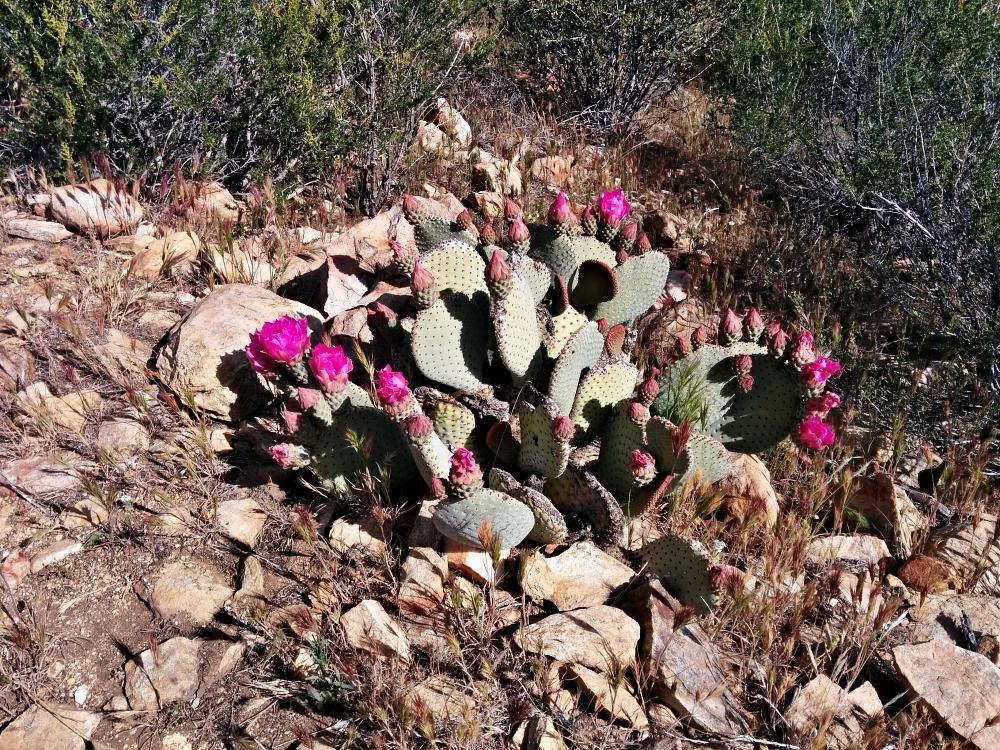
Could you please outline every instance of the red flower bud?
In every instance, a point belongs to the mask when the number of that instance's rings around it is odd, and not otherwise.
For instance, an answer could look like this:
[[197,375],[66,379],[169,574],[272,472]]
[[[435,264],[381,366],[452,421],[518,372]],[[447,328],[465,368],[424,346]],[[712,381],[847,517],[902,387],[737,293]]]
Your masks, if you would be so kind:
[[638,425],[644,424],[650,419],[650,412],[645,404],[638,402],[630,402],[628,409],[628,417],[631,422]]
[[411,288],[415,291],[425,291],[430,290],[436,281],[432,275],[420,261],[417,261],[414,266],[412,277]]
[[748,340],[754,342],[758,341],[764,330],[764,324],[759,312],[754,306],[747,314],[743,322],[745,335]]
[[516,245],[519,245],[530,241],[530,233],[528,227],[520,216],[516,216],[512,223],[508,235],[511,242]]
[[735,374],[740,375],[745,375],[751,372],[753,362],[751,356],[747,354],[741,354],[731,357],[731,363]]
[[557,227],[571,222],[576,217],[573,213],[567,197],[564,192],[559,192],[549,208],[548,213],[548,224],[553,227]]
[[636,249],[639,254],[644,254],[653,250],[652,245],[648,236],[645,232],[641,232],[636,242]]
[[487,270],[487,280],[494,284],[500,284],[510,279],[512,272],[510,267],[499,250],[494,250],[489,262]]
[[418,439],[427,437],[433,431],[433,424],[429,417],[424,414],[417,414],[408,418],[404,424],[404,431],[409,438]]
[[409,218],[415,215],[421,209],[421,204],[418,198],[410,194],[404,194],[402,203],[404,214]]
[[559,441],[568,441],[575,435],[575,426],[570,418],[566,416],[557,416],[552,421],[552,433]]
[[463,209],[458,215],[455,220],[455,224],[461,229],[466,230],[474,229],[475,225],[471,215],[468,209]]
[[754,381],[752,374],[744,374],[739,376],[737,383],[738,390],[742,393],[747,394],[753,389]]
[[651,404],[656,398],[659,392],[659,385],[655,377],[651,376],[642,382],[640,389],[640,396],[644,404]]
[[740,337],[742,330],[742,323],[739,317],[731,308],[727,308],[723,316],[720,327],[720,339],[723,344],[729,344],[736,340]]
[[488,245],[495,245],[499,239],[497,233],[492,223],[487,221],[482,226],[480,229],[480,238],[483,244]]
[[504,215],[509,220],[522,217],[522,209],[513,199],[508,196],[504,198]]
[[703,326],[698,326],[691,335],[691,343],[694,349],[697,349],[706,344],[709,336]]
[[694,349],[691,338],[685,336],[681,336],[676,339],[675,348],[675,352],[678,357],[683,357],[692,353]]

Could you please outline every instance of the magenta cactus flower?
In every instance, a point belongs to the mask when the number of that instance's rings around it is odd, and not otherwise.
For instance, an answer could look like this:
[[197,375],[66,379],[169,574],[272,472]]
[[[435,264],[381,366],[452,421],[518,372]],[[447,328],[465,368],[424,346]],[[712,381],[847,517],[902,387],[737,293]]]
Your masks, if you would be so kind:
[[297,469],[308,465],[309,459],[308,454],[304,448],[300,446],[288,443],[280,443],[272,446],[270,450],[270,454],[273,460],[281,467],[287,469]]
[[280,364],[294,364],[300,360],[310,348],[310,335],[308,321],[304,318],[287,315],[266,323],[251,336],[251,342],[245,350],[253,368],[255,355],[261,351],[272,362]]
[[633,475],[639,478],[647,478],[652,476],[656,471],[656,466],[653,457],[648,453],[639,449],[633,449],[630,454],[628,461],[629,469]]
[[321,344],[316,345],[310,354],[309,367],[312,373],[326,393],[336,393],[346,387],[350,373],[353,368],[353,363],[346,355],[342,347],[334,345]]
[[256,333],[251,336],[250,341],[244,349],[244,353],[252,369],[257,373],[268,378],[277,376],[279,372],[278,364],[269,357],[264,350]]
[[469,485],[482,479],[482,472],[472,452],[465,448],[457,448],[450,458],[450,471],[449,478],[453,485]]
[[806,448],[813,450],[819,450],[833,444],[835,440],[835,434],[831,426],[820,417],[816,415],[809,415],[799,423],[796,436],[799,443]]
[[817,356],[815,359],[802,365],[800,373],[800,377],[804,385],[811,389],[819,388],[823,386],[829,378],[836,376],[842,371],[842,367],[840,363],[835,360],[822,356]]
[[807,409],[808,413],[824,417],[833,409],[838,408],[841,404],[841,399],[839,395],[831,391],[826,391],[821,395],[810,398],[807,402]]
[[406,377],[400,372],[392,370],[391,366],[387,365],[376,372],[376,394],[383,403],[391,405],[406,401],[411,394]]
[[630,205],[621,187],[612,190],[603,192],[598,199],[596,206],[600,219],[606,226],[613,227],[618,225],[630,211]]

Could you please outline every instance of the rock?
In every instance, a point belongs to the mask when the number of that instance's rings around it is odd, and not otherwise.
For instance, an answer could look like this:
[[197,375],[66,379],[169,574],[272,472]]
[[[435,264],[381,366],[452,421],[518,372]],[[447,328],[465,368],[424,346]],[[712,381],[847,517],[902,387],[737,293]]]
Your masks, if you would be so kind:
[[400,608],[424,612],[432,610],[444,600],[444,584],[448,574],[447,562],[431,548],[411,548],[402,568],[402,578],[398,598]]
[[673,731],[677,728],[680,723],[675,713],[668,707],[660,703],[651,702],[647,704],[646,709],[652,732],[654,735],[663,735]]
[[42,408],[56,425],[77,433],[81,432],[86,425],[88,412],[100,406],[103,400],[95,390],[84,390],[61,396],[50,396],[42,399]]
[[99,354],[126,372],[145,379],[147,375],[147,364],[152,355],[152,347],[148,344],[124,333],[117,329],[108,329],[108,330],[102,343],[95,347]]
[[6,583],[11,589],[17,588],[23,581],[31,571],[31,564],[29,558],[20,550],[15,550],[7,555],[0,566],[0,575]]
[[685,271],[675,270],[671,270],[668,274],[665,290],[666,295],[672,303],[680,303],[687,299],[689,290],[692,284],[692,278],[690,274]]
[[727,510],[737,518],[743,520],[753,517],[760,518],[768,528],[773,527],[776,523],[780,508],[777,496],[771,483],[769,471],[763,461],[757,455],[737,453],[733,455],[731,473],[719,483]]
[[124,690],[129,707],[137,711],[154,711],[176,702],[189,702],[194,699],[201,681],[201,660],[199,654],[202,640],[176,637],[159,644],[155,649],[147,649],[126,663]]
[[457,110],[453,108],[445,98],[440,97],[436,100],[434,121],[455,145],[463,149],[468,149],[472,141],[472,134],[471,127],[465,119]]
[[373,600],[365,600],[341,616],[340,623],[348,644],[356,649],[382,657],[397,659],[405,663],[410,662],[410,648],[408,640],[400,625],[386,613],[381,604]]
[[535,159],[531,166],[529,172],[530,177],[548,187],[563,187],[569,182],[572,175],[573,158],[562,156],[546,156]]
[[978,523],[966,522],[951,526],[933,535],[936,549],[934,557],[946,563],[958,578],[964,581],[970,581],[975,577],[970,589],[965,593],[1000,595],[1000,546],[995,535],[997,519],[995,515],[983,513]]
[[186,183],[182,191],[182,202],[189,206],[187,213],[188,220],[199,220],[212,224],[218,223],[222,228],[230,228],[239,222],[241,216],[242,206],[224,186],[217,182],[213,181],[206,183],[200,183],[192,182]]
[[537,601],[550,600],[561,612],[605,603],[612,591],[633,578],[632,569],[602,551],[589,541],[576,543],[560,554],[547,558],[538,551],[528,552],[522,557],[519,578],[520,584],[525,594]]
[[934,639],[966,646],[967,640],[963,633],[966,626],[981,640],[986,636],[1000,641],[1000,600],[992,596],[951,594],[931,594],[923,600],[922,605],[909,609],[908,616],[913,625],[908,637],[911,643]]
[[69,529],[80,528],[96,528],[106,523],[109,517],[109,513],[106,507],[96,500],[88,497],[78,501],[69,509],[63,522],[64,527]]
[[317,312],[301,304],[286,300],[267,290],[253,286],[239,284],[220,286],[194,306],[188,314],[169,332],[156,360],[156,369],[164,384],[184,401],[189,400],[195,407],[212,415],[238,422],[269,401],[272,396],[249,366],[243,352],[251,334],[264,323],[287,314],[308,317],[318,329],[320,320]]
[[365,523],[360,523],[343,519],[337,519],[331,525],[328,535],[328,543],[333,551],[341,553],[358,546],[372,556],[380,559],[384,557],[388,549],[383,530],[371,520]]
[[200,560],[179,560],[168,564],[163,570],[154,585],[150,598],[151,605],[160,617],[166,620],[189,621],[198,626],[205,626],[213,620],[215,615],[235,593],[226,581],[226,577],[211,564]]
[[53,219],[76,232],[90,236],[105,237],[134,232],[142,218],[143,212],[142,206],[128,193],[119,189],[111,182],[102,178],[86,183],[59,187],[50,191],[49,211]]
[[[924,526],[926,520],[909,498],[904,489],[895,485],[891,475],[879,472],[873,480],[862,477],[855,478],[852,494],[848,497],[845,507],[863,517],[869,526],[885,539],[892,554],[899,559],[909,558],[913,550],[913,541]],[[850,514],[845,514],[845,520],[852,521]]]
[[819,675],[801,689],[786,712],[785,717],[792,730],[805,744],[837,750],[848,750],[860,746],[863,735],[862,725],[855,713],[856,707],[849,697],[848,693],[824,675]]
[[888,548],[883,540],[875,536],[863,535],[833,535],[811,539],[806,551],[806,563],[821,569],[834,565],[842,568],[860,571],[876,565],[883,559],[890,556]]
[[34,704],[4,728],[0,735],[0,750],[85,750],[92,735],[101,721],[101,716],[91,712],[58,705],[38,702]]
[[[478,548],[469,547],[450,539],[446,539],[444,545],[444,556],[447,561],[448,568],[457,572],[474,582],[485,585],[495,585],[497,570],[491,554]],[[510,554],[510,549],[503,549],[500,553],[500,559],[498,563],[508,558]]]
[[878,694],[871,682],[867,681],[847,694],[847,696],[858,712],[863,722],[870,720],[882,713],[884,707]]
[[516,750],[566,750],[566,746],[551,717],[539,714],[520,724],[513,734],[511,740]]
[[53,565],[65,559],[81,552],[84,548],[82,543],[72,539],[65,539],[56,542],[37,553],[31,559],[31,573],[38,573],[46,567]]
[[667,247],[672,247],[679,237],[687,228],[688,222],[683,218],[663,209],[658,209],[646,214],[643,219],[643,228],[647,233],[654,245],[661,245]]
[[98,447],[114,458],[128,458],[148,450],[150,443],[149,433],[143,425],[133,420],[107,420],[101,423],[98,434]]
[[236,247],[231,250],[224,251],[217,246],[211,244],[206,253],[207,261],[215,275],[221,283],[241,283],[268,286],[275,275],[275,269],[267,260],[265,255],[255,255],[248,252],[241,247]]
[[594,701],[595,707],[598,711],[608,715],[614,720],[624,722],[636,730],[641,731],[649,727],[649,722],[641,706],[623,680],[620,684],[613,686],[607,676],[591,670],[578,664],[566,664],[566,670],[580,687],[583,693],[587,695]]
[[260,535],[267,520],[267,515],[262,506],[250,497],[220,502],[216,510],[216,522],[225,535],[249,547],[253,547]]
[[923,701],[957,734],[969,742],[972,747],[990,750],[1000,747],[1000,726],[992,725],[1000,711],[1000,669],[983,656],[938,639],[921,644],[896,646],[892,652],[897,669],[904,682],[913,695]]
[[435,719],[458,719],[469,715],[477,709],[476,699],[458,687],[452,679],[442,674],[437,674],[426,679],[414,687],[404,699],[412,711],[419,714],[426,713]]
[[650,582],[632,591],[624,603],[626,609],[642,627],[642,638],[639,644],[639,654],[653,680],[651,696],[664,703],[682,719],[687,719],[702,730],[712,733],[740,734],[748,729],[737,699],[727,685],[720,659],[710,637],[696,621],[675,627],[675,616],[682,606],[667,594],[660,582]]
[[33,456],[11,461],[4,465],[3,472],[7,479],[23,491],[35,497],[43,497],[66,494],[70,492],[80,490],[82,475],[79,470],[84,464],[83,459],[75,454],[67,453],[60,453],[47,456]]
[[485,191],[479,191],[473,193],[470,197],[472,205],[488,219],[493,220],[504,215],[504,196],[501,192]]
[[24,218],[9,219],[4,226],[8,235],[43,242],[57,243],[74,236],[67,228],[61,224],[56,222]]
[[158,338],[164,334],[180,320],[180,314],[170,310],[148,310],[140,314],[137,323]]
[[408,538],[408,547],[422,547],[437,548],[442,536],[433,523],[433,515],[438,501],[430,500],[423,500],[421,504]]
[[129,265],[129,273],[136,278],[150,280],[173,268],[178,268],[184,271],[193,263],[198,260],[202,245],[200,238],[190,231],[179,231],[171,233],[160,239],[153,240],[149,245],[136,253]]
[[161,746],[161,750],[194,750],[190,740],[182,734],[176,732],[165,735],[160,739]]
[[603,605],[551,615],[520,630],[514,637],[515,643],[525,651],[545,655],[563,662],[579,664],[602,671],[609,671],[619,666],[632,664],[635,659],[635,651],[640,635],[639,624],[619,609]]
[[263,597],[265,593],[265,576],[262,564],[255,556],[249,555],[242,560],[240,568],[240,587],[235,594],[235,598],[250,597]]
[[420,119],[417,124],[416,134],[413,143],[412,148],[420,153],[431,156],[446,154],[449,148],[449,139],[445,132],[435,124]]
[[963,582],[955,570],[945,561],[923,554],[918,554],[913,556],[902,565],[898,571],[898,579],[908,588],[922,594],[943,592],[952,589],[959,589],[963,587]]

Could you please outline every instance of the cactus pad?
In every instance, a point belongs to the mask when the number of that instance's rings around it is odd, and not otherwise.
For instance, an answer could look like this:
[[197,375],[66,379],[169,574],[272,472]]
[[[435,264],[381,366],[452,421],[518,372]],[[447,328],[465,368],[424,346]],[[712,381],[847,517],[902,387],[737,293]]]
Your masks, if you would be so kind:
[[[418,476],[405,439],[397,424],[379,409],[368,407],[352,407],[336,413],[330,426],[323,429],[320,440],[312,448],[311,468],[323,487],[338,494],[349,494],[356,484],[358,472],[366,467],[376,474],[380,468],[388,469],[391,487],[405,487]],[[361,442],[361,452],[355,449],[356,442],[351,435]]]
[[666,588],[681,602],[692,607],[701,615],[707,614],[717,603],[717,595],[712,585],[710,575],[711,565],[707,551],[702,544],[696,541],[689,542],[679,537],[668,535],[655,540],[645,545],[640,552],[649,566],[650,571],[662,580]]
[[630,420],[628,414],[630,402],[624,401],[616,406],[603,432],[598,461],[593,471],[603,485],[612,493],[621,504],[628,504],[635,490],[635,482],[629,466],[629,458],[632,451],[643,446],[646,441],[644,426]]
[[475,393],[484,391],[489,387],[482,381],[485,364],[488,330],[486,312],[478,297],[473,299],[461,294],[453,294],[435,301],[430,307],[418,313],[412,332],[412,353],[418,368],[425,377],[454,389]]
[[519,406],[518,413],[520,428],[520,448],[518,463],[521,469],[530,473],[538,473],[545,477],[557,476],[565,471],[570,456],[570,445],[568,441],[559,439],[554,436],[551,422],[560,415],[553,402],[549,399],[542,398],[542,406],[535,407],[522,400]]
[[621,508],[609,491],[589,472],[570,466],[562,475],[547,480],[544,487],[545,494],[549,497],[555,507],[562,512],[575,514],[585,519],[591,524],[596,536],[608,543],[616,544],[620,543],[624,528],[624,518]]
[[[763,346],[745,342],[738,342],[726,347],[706,345],[674,363],[660,378],[661,391],[651,408],[652,412],[677,422],[690,418],[695,428],[719,440],[727,449],[743,453],[754,453],[768,449],[790,434],[797,422],[804,393],[793,367],[772,357]],[[749,354],[752,360],[753,389],[748,393],[740,393],[729,358],[738,354]]]
[[568,305],[563,312],[552,317],[552,326],[551,335],[545,344],[550,358],[557,358],[563,350],[573,334],[580,330],[588,321],[588,317]]
[[608,360],[589,371],[581,380],[570,416],[577,428],[576,443],[585,442],[593,437],[603,425],[611,408],[622,400],[629,398],[635,387],[638,371],[625,357]]
[[732,472],[733,466],[729,453],[721,443],[708,435],[700,434],[692,434],[689,438],[686,446],[673,469],[674,478],[667,492],[674,492],[690,487],[703,488],[722,480]]
[[417,390],[416,394],[425,412],[432,421],[435,432],[446,445],[450,446],[452,450],[459,447],[473,449],[475,443],[473,434],[476,424],[474,413],[455,399],[431,388],[422,388]]
[[595,260],[585,260],[578,268],[576,281],[571,292],[571,302],[575,308],[584,308],[614,299],[618,291],[617,279],[614,270],[605,263]]
[[545,264],[526,256],[521,256],[514,267],[514,271],[524,278],[532,292],[533,305],[538,305],[543,300],[552,284],[552,272]]
[[434,526],[445,536],[464,545],[482,549],[481,532],[487,529],[497,538],[502,550],[516,546],[534,529],[535,516],[527,505],[506,494],[489,489],[482,489],[465,499],[444,501],[438,506],[433,517]]
[[631,257],[622,265],[614,269],[617,280],[618,292],[614,298],[597,306],[594,313],[594,318],[606,318],[610,324],[628,323],[650,308],[663,291],[669,274],[670,266],[669,260],[665,254],[658,252],[650,252],[643,255]]
[[544,494],[530,487],[524,486],[510,473],[494,467],[490,473],[490,488],[507,494],[521,501],[530,508],[535,518],[535,524],[527,539],[540,544],[556,544],[566,539],[568,531],[564,517]]
[[604,345],[604,338],[598,329],[597,324],[590,321],[571,336],[556,362],[551,375],[549,387],[549,395],[554,401],[561,414],[569,414],[574,404],[583,371],[594,366],[602,353]]
[[502,298],[493,297],[493,309],[492,314],[497,350],[504,365],[516,383],[535,375],[541,366],[543,356],[541,339],[531,290],[527,282],[520,275],[516,274],[511,277],[512,286],[508,294]]
[[479,253],[465,242],[451,241],[439,245],[429,252],[421,256],[420,262],[433,277],[435,281],[432,291],[432,296],[436,297],[450,290],[472,296],[477,292],[489,293],[485,278],[486,265]]

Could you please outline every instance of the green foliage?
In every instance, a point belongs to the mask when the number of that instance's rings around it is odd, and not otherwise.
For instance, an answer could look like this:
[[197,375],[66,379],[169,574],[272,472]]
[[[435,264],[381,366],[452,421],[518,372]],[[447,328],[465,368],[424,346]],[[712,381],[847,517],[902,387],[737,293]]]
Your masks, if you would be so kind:
[[511,0],[506,21],[510,58],[529,73],[529,80],[539,93],[544,90],[560,116],[571,116],[595,135],[623,136],[636,128],[646,111],[695,72],[708,51],[715,45],[721,14],[728,3],[718,0],[612,0],[608,2]]
[[905,0],[890,3],[868,0],[743,0],[733,23],[730,44],[715,81],[720,91],[732,97],[734,127],[774,184],[793,199],[796,210],[858,240],[853,261],[899,309],[940,323],[955,318],[963,335],[983,330],[1000,310],[1000,267],[995,250],[1000,234],[1000,132],[996,82],[1000,69],[1000,6],[993,0]]
[[[0,81],[0,100],[5,108],[0,124],[0,159],[11,163],[36,162],[63,167],[102,151],[119,171],[157,170],[198,157],[205,170],[225,178],[315,176],[345,158],[366,170],[367,180],[391,180],[399,155],[408,143],[417,114],[469,56],[469,47],[455,47],[450,36],[464,23],[471,23],[481,4],[476,0],[410,3],[402,0],[301,0],[218,3],[207,0],[162,0],[153,4],[117,0],[5,0],[0,5],[0,61],[7,69]],[[382,198],[366,183],[361,192],[368,210]]]

